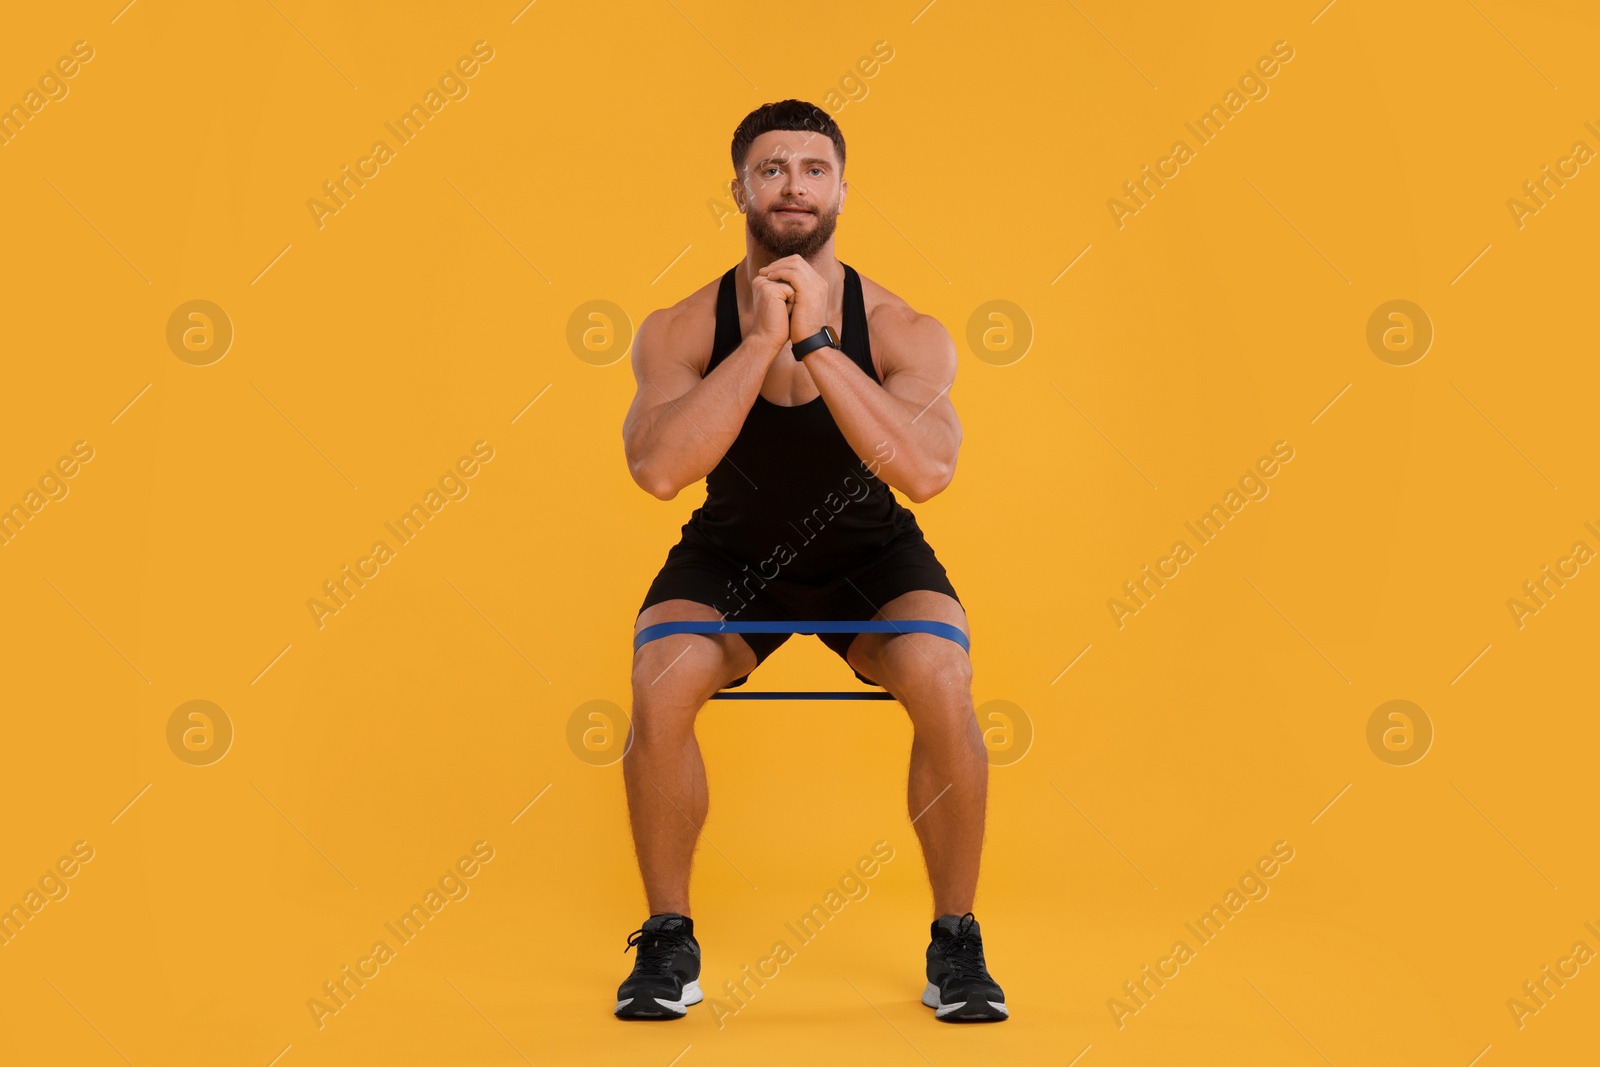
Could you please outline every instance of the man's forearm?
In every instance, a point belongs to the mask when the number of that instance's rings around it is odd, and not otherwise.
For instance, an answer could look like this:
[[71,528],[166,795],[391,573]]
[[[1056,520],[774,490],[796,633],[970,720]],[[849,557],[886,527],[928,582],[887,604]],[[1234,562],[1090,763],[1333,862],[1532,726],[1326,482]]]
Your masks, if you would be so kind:
[[666,398],[646,412],[626,451],[634,462],[635,478],[665,499],[710,473],[736,438],[762,384],[773,357],[788,338],[756,334],[749,335],[720,365],[679,398]]
[[945,424],[933,419],[921,419],[917,406],[887,391],[862,371],[846,352],[824,347],[803,360],[843,436],[860,457],[876,455],[884,441],[891,445],[891,459],[882,462],[876,476],[916,501],[928,498],[945,486],[953,472],[959,440],[953,438]]

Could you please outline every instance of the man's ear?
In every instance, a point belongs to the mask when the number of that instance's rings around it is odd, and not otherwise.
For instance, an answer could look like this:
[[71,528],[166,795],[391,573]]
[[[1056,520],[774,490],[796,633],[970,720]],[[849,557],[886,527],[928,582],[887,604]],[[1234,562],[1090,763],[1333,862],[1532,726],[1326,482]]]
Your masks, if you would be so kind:
[[737,178],[730,180],[730,190],[733,194],[736,205],[740,213],[746,213],[746,208],[740,194],[742,183],[740,179]]

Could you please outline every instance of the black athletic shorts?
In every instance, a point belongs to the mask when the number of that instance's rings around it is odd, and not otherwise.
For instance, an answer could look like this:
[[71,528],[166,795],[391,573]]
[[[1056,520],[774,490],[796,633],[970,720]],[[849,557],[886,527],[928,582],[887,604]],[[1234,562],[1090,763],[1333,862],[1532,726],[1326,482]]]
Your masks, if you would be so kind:
[[[882,605],[907,592],[921,589],[941,592],[960,602],[954,586],[918,527],[913,527],[850,569],[811,583],[787,579],[782,570],[762,587],[743,562],[687,535],[669,550],[666,561],[646,593],[640,612],[664,600],[686,599],[714,607],[732,621],[838,620],[863,621],[871,619]],[[740,633],[755,654],[758,666],[792,635],[781,633]],[[829,633],[815,635],[844,660],[855,633]],[[755,595],[746,594],[744,607],[728,588],[731,581],[737,589],[746,578]],[[748,674],[728,683],[727,689],[745,684]],[[852,673],[866,684],[877,684],[852,669]]]

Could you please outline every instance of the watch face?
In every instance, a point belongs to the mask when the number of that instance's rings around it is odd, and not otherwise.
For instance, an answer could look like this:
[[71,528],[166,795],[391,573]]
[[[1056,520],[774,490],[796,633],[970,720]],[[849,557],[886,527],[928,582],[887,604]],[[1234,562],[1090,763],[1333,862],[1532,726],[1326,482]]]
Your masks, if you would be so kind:
[[825,324],[822,330],[827,334],[829,344],[836,348],[840,347],[840,338],[831,325]]

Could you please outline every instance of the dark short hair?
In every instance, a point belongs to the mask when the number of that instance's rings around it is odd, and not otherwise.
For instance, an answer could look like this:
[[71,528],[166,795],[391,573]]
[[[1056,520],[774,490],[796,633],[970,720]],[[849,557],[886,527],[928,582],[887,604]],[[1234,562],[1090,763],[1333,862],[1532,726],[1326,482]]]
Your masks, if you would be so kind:
[[735,129],[731,148],[732,162],[736,173],[741,173],[751,145],[759,135],[774,130],[791,130],[825,134],[832,140],[842,174],[845,165],[846,149],[844,136],[837,124],[827,112],[811,103],[795,99],[788,99],[765,104],[748,114]]

